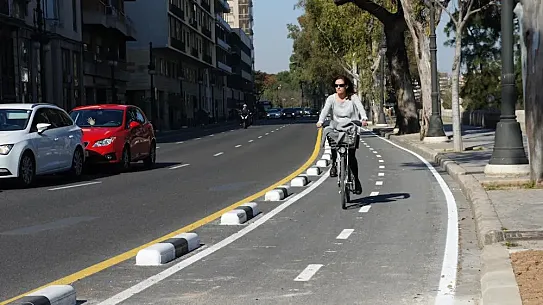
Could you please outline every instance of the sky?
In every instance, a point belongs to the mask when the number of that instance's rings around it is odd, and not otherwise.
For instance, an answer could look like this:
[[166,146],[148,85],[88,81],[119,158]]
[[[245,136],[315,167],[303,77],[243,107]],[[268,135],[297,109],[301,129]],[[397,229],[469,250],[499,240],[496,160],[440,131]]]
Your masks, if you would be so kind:
[[[253,0],[254,27],[255,69],[270,73],[275,73],[289,69],[289,61],[292,50],[292,40],[288,39],[287,23],[297,24],[297,17],[302,14],[302,10],[294,10],[294,6],[298,0]],[[443,13],[441,22],[436,30],[438,50],[438,70],[441,72],[451,72],[452,68],[452,60],[454,53],[454,49],[442,45],[447,39],[446,35],[443,30],[445,25],[449,19],[446,13]]]

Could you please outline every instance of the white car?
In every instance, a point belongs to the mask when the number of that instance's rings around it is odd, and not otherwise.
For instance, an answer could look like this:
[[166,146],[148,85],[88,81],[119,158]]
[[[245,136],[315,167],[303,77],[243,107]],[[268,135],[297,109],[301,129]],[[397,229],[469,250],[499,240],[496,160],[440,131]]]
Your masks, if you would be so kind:
[[0,104],[0,178],[16,178],[24,186],[30,186],[38,175],[50,174],[62,172],[68,172],[77,177],[82,175],[85,158],[84,151],[84,146],[82,138],[83,132],[63,109],[51,104]]

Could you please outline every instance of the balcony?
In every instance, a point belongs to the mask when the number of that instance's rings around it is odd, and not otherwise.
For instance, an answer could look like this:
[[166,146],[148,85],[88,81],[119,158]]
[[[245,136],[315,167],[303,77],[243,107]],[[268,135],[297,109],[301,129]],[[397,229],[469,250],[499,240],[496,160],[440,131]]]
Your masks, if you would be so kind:
[[196,18],[191,18],[189,23],[190,23],[191,26],[197,29],[198,27],[198,23]]
[[225,13],[230,13],[231,11],[231,9],[227,1],[225,0],[215,0],[222,6],[223,10],[221,10]]
[[252,74],[245,71],[246,70],[241,70],[241,76],[245,79],[251,81],[253,80],[252,75]]
[[232,30],[231,26],[226,22],[220,14],[217,14],[216,17],[217,23],[230,33]]
[[185,20],[185,15],[184,11],[180,8],[172,4],[170,4],[169,7],[169,11],[174,15],[182,20]]
[[217,40],[217,45],[224,49],[224,50],[229,51],[230,51],[231,48],[229,44],[223,40],[219,38],[215,39]]
[[217,67],[222,70],[229,73],[232,73],[232,68],[229,66],[223,63],[224,62],[217,61]]
[[5,20],[7,24],[19,26],[25,26],[25,13],[27,9],[27,1],[0,0],[0,16],[5,17],[3,16],[11,17]]
[[110,29],[114,29],[126,36],[128,41],[135,41],[137,34],[132,20],[121,11],[113,6],[108,5],[101,1],[84,0],[82,4],[83,16],[83,23],[86,25],[100,25]]
[[[101,58],[95,54],[88,52],[84,52],[83,56],[84,58],[83,67],[83,71],[84,75],[103,78],[107,79],[111,79],[111,67],[108,63],[108,60]],[[127,71],[127,63],[119,59],[117,65],[114,69],[114,73],[116,81],[127,82],[129,81],[129,75]]]
[[170,46],[182,52],[186,52],[186,45],[184,41],[176,39],[177,38],[171,37],[170,38]]
[[202,28],[202,33],[207,37],[211,39],[212,39],[212,34],[211,30],[210,30],[206,28]]

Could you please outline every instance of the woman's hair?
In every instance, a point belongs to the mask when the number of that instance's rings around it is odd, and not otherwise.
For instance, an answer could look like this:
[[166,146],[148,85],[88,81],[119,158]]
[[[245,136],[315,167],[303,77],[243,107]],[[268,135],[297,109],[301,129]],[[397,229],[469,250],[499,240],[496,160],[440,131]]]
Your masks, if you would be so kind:
[[334,78],[334,84],[335,86],[335,81],[339,79],[343,80],[346,86],[347,86],[346,91],[347,97],[349,97],[350,99],[351,96],[356,94],[353,83],[347,76],[343,75],[340,75]]

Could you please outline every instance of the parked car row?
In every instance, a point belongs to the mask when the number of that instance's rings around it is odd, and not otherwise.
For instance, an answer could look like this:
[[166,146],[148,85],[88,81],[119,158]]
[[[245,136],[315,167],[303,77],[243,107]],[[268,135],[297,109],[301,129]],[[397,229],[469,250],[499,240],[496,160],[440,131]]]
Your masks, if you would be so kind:
[[286,119],[288,118],[293,119],[304,117],[309,117],[318,115],[318,111],[314,109],[308,108],[301,108],[272,108],[267,110],[267,119]]
[[0,104],[0,179],[17,179],[20,184],[26,187],[33,184],[36,176],[65,172],[77,177],[82,176],[85,163],[102,163],[114,165],[121,171],[128,170],[132,162],[143,161],[149,168],[156,163],[156,140],[153,126],[140,108],[130,105],[118,105],[108,104],[77,107],[68,113],[55,105],[39,103],[41,104]]

